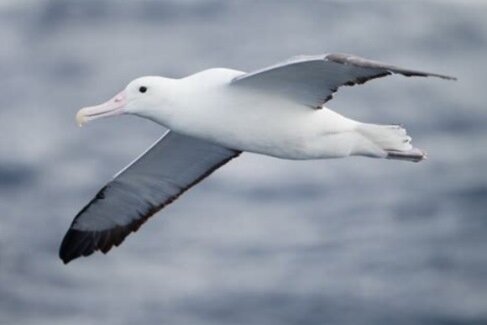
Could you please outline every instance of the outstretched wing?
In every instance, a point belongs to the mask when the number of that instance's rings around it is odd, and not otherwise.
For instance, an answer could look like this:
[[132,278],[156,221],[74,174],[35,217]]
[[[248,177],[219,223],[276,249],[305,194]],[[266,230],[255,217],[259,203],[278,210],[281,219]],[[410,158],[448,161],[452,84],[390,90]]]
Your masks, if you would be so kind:
[[400,74],[405,76],[436,77],[444,79],[455,80],[453,77],[432,73],[406,69],[346,54],[326,54],[324,55],[301,56],[290,59],[282,63],[259,70],[235,77],[230,84],[234,86],[245,87],[285,97],[304,105],[314,108],[320,108],[326,102],[330,100],[340,86],[351,86],[364,83],[369,80],[393,74]]
[[161,138],[136,160],[116,175],[113,180],[103,187],[93,199],[77,214],[63,240],[59,252],[60,258],[66,263],[80,256],[87,256],[98,250],[107,253],[113,245],[118,246],[128,234],[135,231],[152,215],[176,199],[185,191],[209,175],[215,170],[233,158],[239,156],[240,152],[226,148],[194,138],[168,131]]

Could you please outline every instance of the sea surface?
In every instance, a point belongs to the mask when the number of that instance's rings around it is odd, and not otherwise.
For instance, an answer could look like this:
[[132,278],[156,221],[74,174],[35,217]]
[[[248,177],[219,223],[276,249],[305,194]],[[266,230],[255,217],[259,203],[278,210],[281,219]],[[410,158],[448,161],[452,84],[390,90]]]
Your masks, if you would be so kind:
[[[487,324],[487,1],[232,1],[168,0],[162,1],[26,0],[0,2],[0,324],[212,324]],[[298,162],[246,154],[228,164],[151,219],[120,246],[105,255],[99,253],[64,265],[58,257],[59,245],[74,216],[111,177],[159,137],[165,130],[152,122],[132,116],[97,121],[78,129],[73,116],[80,107],[101,103],[122,89],[130,80],[143,75],[182,77],[214,66],[250,71],[295,55],[343,51],[407,67],[454,75],[458,82],[424,78],[387,77],[359,87],[342,88],[328,106],[349,117],[367,122],[403,124],[413,137],[415,145],[428,151],[428,160],[419,164],[362,158]]]

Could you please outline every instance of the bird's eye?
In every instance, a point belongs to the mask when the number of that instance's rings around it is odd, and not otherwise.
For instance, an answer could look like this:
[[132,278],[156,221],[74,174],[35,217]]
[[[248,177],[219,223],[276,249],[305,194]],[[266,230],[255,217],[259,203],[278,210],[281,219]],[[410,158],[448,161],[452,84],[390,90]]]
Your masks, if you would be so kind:
[[147,87],[143,86],[139,87],[139,92],[141,93],[145,93],[147,91]]

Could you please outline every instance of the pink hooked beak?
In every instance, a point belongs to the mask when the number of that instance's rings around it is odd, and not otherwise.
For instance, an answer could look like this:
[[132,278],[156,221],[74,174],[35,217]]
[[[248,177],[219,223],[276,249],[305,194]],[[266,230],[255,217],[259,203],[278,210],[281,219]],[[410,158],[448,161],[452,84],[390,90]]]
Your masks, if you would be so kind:
[[81,126],[88,121],[93,120],[99,118],[106,117],[114,115],[118,115],[124,113],[124,108],[127,102],[125,91],[122,91],[106,102],[102,104],[94,106],[86,107],[79,110],[76,115],[76,120],[79,126]]

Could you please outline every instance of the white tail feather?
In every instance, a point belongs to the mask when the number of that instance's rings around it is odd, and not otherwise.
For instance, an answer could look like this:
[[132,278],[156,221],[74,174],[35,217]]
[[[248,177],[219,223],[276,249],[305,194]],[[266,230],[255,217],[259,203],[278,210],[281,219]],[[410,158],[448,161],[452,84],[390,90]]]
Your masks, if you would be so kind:
[[383,153],[382,157],[389,159],[407,160],[409,161],[418,162],[426,158],[426,154],[422,150],[415,148],[411,145],[411,138],[407,133],[405,129],[398,125],[388,125],[366,124],[359,124],[357,131],[376,146],[375,150],[381,149]]

